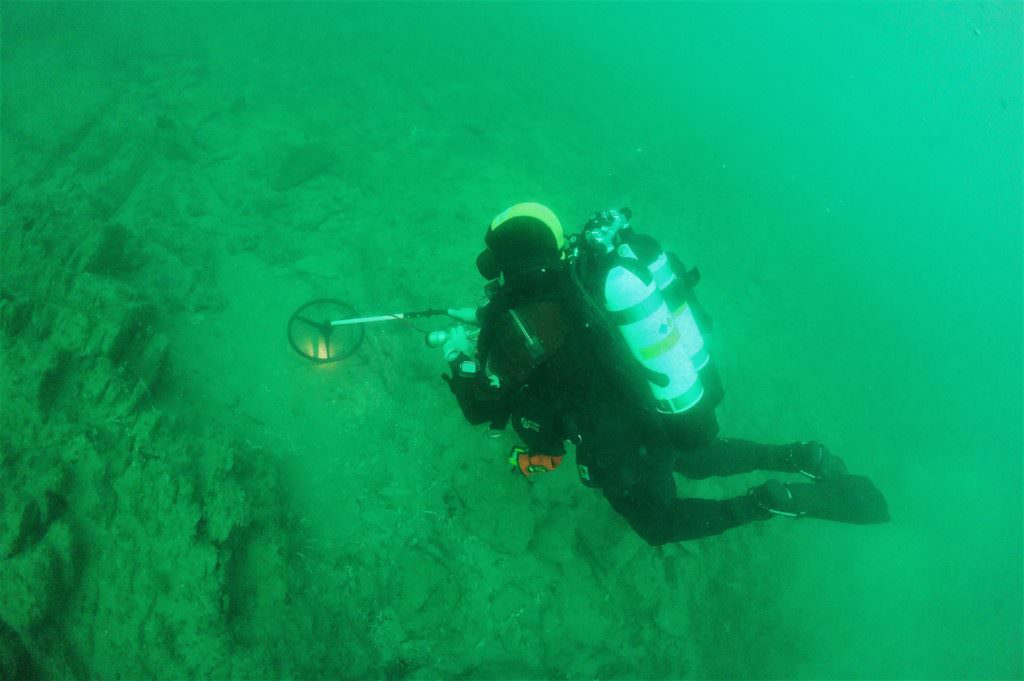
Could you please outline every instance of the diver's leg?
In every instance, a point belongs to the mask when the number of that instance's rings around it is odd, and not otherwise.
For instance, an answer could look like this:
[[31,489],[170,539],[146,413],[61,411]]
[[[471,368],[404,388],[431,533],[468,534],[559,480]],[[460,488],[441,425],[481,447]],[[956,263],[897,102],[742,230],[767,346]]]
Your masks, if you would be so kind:
[[788,446],[770,445],[739,439],[717,438],[700,447],[682,451],[677,458],[675,470],[690,479],[701,479],[713,476],[728,476],[756,470],[776,470],[785,455],[784,449]]
[[644,481],[626,488],[613,486],[604,489],[605,495],[615,510],[623,516],[638,535],[653,546],[717,535],[731,528],[758,520],[770,518],[772,513],[759,505],[754,497],[749,494],[725,500],[717,500],[690,498],[677,498],[674,479],[669,475],[655,480]]
[[676,461],[675,470],[688,478],[701,479],[708,477],[733,475],[758,470],[801,473],[815,480],[821,480],[846,472],[846,467],[840,458],[830,453],[824,445],[816,442],[803,442],[780,445],[771,445],[733,438],[717,438],[698,448],[680,452]]

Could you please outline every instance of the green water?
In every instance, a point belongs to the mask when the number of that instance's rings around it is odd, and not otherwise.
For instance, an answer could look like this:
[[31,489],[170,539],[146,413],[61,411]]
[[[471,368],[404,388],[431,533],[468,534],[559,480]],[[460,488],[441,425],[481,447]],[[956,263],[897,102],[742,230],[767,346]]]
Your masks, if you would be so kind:
[[[1,3],[0,205],[4,213],[0,265],[0,678],[1022,678],[1022,608],[1022,380],[1022,6],[1018,3],[101,4]],[[717,320],[713,349],[728,391],[719,414],[725,434],[772,442],[820,438],[887,493],[893,521],[871,528],[779,519],[677,547],[650,548],[567,466],[531,485],[506,472],[508,438],[494,442],[462,421],[439,376],[445,365],[412,328],[385,324],[369,329],[364,346],[342,365],[311,367],[288,348],[283,329],[293,308],[317,296],[340,298],[367,314],[478,302],[481,282],[472,265],[491,216],[522,199],[545,202],[574,230],[596,209],[629,205],[635,224],[702,269],[701,298]],[[720,498],[742,493],[765,475],[678,484],[682,494]]]

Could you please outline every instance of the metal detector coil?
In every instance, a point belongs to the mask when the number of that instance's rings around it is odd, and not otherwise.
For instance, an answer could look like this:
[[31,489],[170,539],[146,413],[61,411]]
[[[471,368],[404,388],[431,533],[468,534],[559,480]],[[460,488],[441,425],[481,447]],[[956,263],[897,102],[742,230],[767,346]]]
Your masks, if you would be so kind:
[[318,363],[330,363],[342,360],[353,354],[361,345],[365,336],[365,328],[362,323],[347,324],[343,321],[355,318],[357,313],[352,306],[339,300],[326,298],[311,301],[298,308],[289,319],[287,330],[289,343],[294,350],[305,359]]

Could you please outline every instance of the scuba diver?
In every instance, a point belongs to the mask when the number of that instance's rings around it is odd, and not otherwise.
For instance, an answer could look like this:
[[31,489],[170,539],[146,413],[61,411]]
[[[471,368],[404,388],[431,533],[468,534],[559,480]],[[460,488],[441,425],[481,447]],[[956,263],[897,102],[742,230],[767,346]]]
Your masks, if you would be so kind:
[[[642,538],[654,546],[718,534],[731,528],[776,516],[809,517],[860,524],[888,522],[886,499],[867,477],[849,474],[843,461],[818,441],[771,445],[720,437],[714,410],[724,395],[720,378],[705,343],[712,322],[693,293],[700,275],[652,239],[632,230],[628,208],[594,213],[580,234],[567,238],[555,213],[539,203],[519,203],[498,214],[489,225],[476,267],[486,280],[487,303],[480,308],[451,312],[468,323],[448,329],[442,340],[452,374],[444,376],[467,421],[501,431],[510,424],[524,445],[513,448],[509,463],[527,477],[556,469],[572,445],[581,482],[599,490]],[[693,479],[738,474],[756,470],[802,474],[809,482],[768,481],[740,496],[723,500],[677,497],[674,473]]]

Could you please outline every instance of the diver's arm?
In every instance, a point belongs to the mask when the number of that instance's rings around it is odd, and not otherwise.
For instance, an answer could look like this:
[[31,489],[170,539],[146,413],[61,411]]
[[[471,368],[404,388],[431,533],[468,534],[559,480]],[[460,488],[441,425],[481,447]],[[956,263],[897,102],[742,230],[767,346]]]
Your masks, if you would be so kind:
[[463,355],[450,363],[451,375],[442,375],[455,397],[464,416],[468,422],[474,425],[501,420],[508,412],[504,392],[488,379],[484,371],[465,371],[466,363],[471,361],[468,356]]

